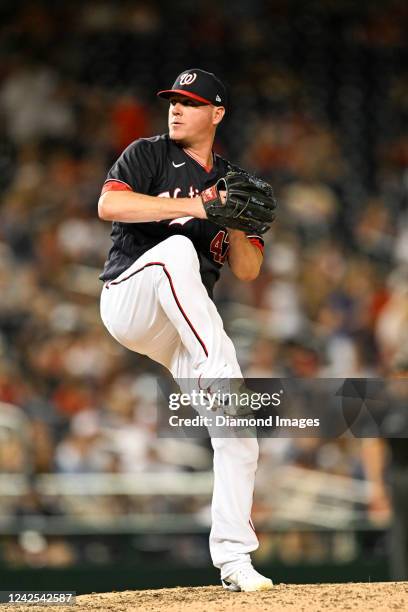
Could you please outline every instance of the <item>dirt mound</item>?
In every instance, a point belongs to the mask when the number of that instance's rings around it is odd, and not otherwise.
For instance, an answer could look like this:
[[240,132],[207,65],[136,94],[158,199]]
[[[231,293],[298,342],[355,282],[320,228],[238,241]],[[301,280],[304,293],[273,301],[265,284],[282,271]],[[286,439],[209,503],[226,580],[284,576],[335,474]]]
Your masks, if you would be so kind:
[[356,583],[334,584],[296,585],[277,584],[271,591],[256,593],[230,593],[218,586],[182,588],[172,588],[156,590],[113,592],[78,596],[76,606],[54,607],[21,606],[11,605],[0,606],[0,612],[76,612],[80,611],[147,612],[259,612],[297,611],[318,612],[334,612],[348,610],[361,612],[408,609],[408,582],[388,582],[386,583]]

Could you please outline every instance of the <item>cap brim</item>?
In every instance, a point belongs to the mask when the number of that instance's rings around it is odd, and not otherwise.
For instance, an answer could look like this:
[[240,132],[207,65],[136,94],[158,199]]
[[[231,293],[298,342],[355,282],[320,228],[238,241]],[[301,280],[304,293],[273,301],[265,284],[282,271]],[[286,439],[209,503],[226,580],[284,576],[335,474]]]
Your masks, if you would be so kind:
[[175,89],[171,90],[164,90],[157,92],[157,96],[167,99],[174,94],[180,94],[193,99],[201,102],[205,104],[212,104],[214,103],[202,97],[187,90]]

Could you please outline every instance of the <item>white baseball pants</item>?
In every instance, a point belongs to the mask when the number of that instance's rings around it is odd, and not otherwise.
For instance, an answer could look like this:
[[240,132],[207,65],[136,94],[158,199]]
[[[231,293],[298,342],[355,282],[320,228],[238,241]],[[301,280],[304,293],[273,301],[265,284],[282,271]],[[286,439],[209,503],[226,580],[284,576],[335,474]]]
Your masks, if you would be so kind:
[[[190,239],[181,235],[175,235],[163,241],[145,253],[116,279],[105,284],[101,296],[101,317],[110,334],[126,348],[147,356],[166,367],[177,381],[184,378],[191,380],[225,378],[242,378],[233,343],[225,332],[222,320],[214,304],[208,295],[200,276],[198,256]],[[214,450],[214,485],[212,503],[212,527],[210,537],[210,551],[213,563],[221,572],[221,578],[227,577],[241,565],[250,561],[249,553],[257,549],[258,542],[250,517],[258,455],[258,443],[256,438],[215,438],[210,439]]]

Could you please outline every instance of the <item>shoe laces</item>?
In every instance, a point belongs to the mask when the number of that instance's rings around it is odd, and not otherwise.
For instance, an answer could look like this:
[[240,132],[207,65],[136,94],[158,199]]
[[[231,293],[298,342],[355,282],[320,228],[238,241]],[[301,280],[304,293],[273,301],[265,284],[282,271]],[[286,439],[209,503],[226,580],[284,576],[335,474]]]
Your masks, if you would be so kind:
[[248,566],[239,567],[236,571],[239,576],[244,578],[245,579],[249,578],[250,580],[251,576],[253,576],[258,577],[259,575],[256,571],[252,566],[253,565],[246,565]]

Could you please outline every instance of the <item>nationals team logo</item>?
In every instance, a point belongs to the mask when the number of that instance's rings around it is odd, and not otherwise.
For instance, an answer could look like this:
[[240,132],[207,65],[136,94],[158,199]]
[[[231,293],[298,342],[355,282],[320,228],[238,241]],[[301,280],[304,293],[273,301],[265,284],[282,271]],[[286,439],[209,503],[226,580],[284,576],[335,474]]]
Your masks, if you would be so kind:
[[180,85],[189,85],[193,83],[196,79],[197,75],[196,73],[186,73],[182,75],[180,79]]

